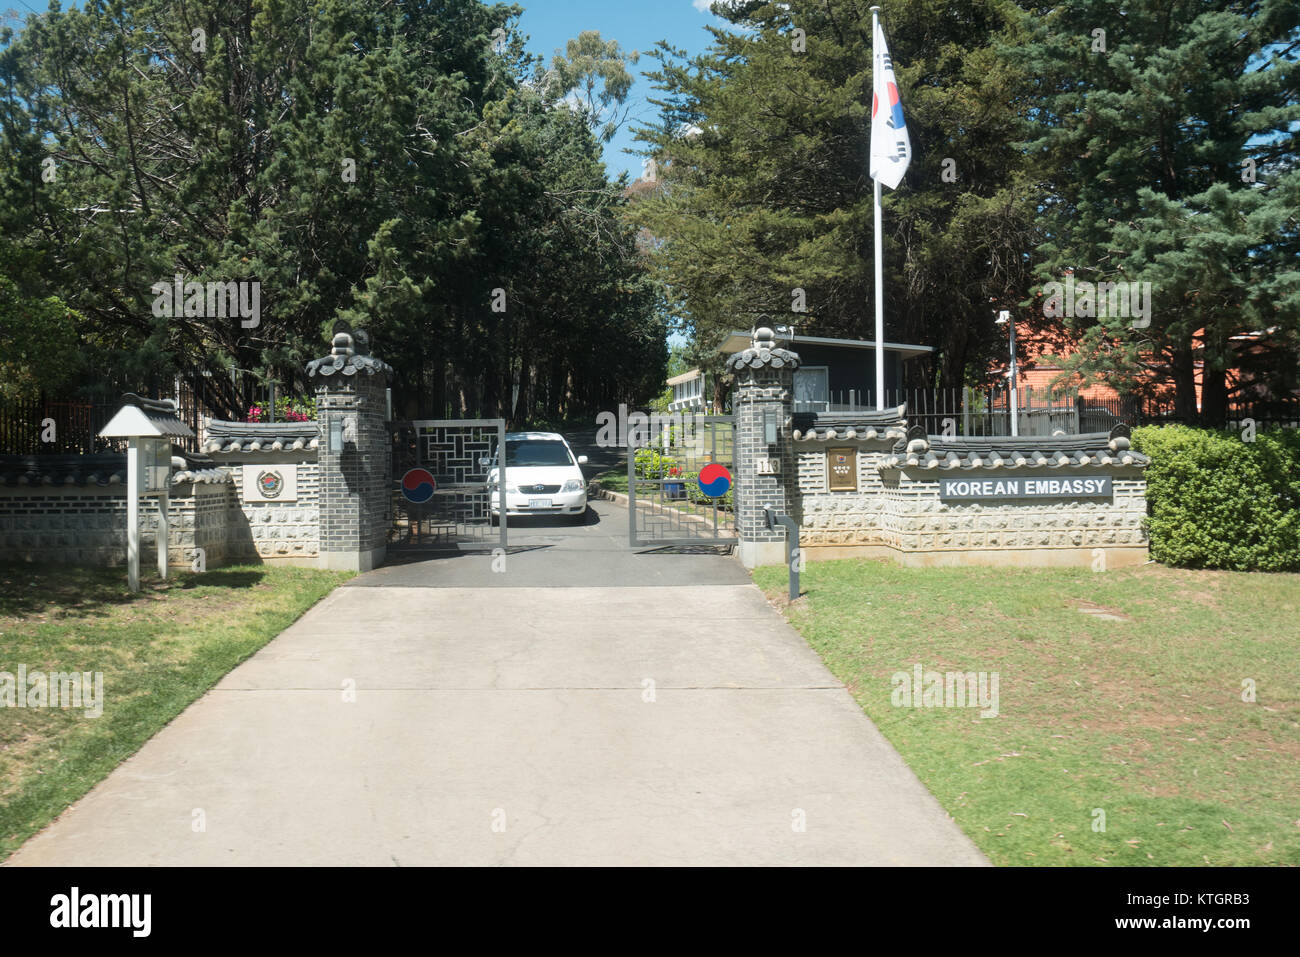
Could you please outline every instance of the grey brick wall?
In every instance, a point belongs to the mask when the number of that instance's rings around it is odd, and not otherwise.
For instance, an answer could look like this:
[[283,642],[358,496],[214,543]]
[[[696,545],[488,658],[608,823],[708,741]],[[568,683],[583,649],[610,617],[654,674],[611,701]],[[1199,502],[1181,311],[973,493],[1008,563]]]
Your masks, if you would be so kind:
[[123,564],[126,557],[126,500],[120,489],[109,488],[2,488],[0,495],[0,559],[14,561],[107,565]]
[[[389,521],[388,511],[390,484],[389,469],[390,443],[386,420],[385,380],[382,376],[356,375],[341,381],[329,380],[317,390],[317,406],[321,435],[319,468],[320,552],[325,553],[362,553],[382,548],[387,541]],[[355,447],[329,448],[330,425],[352,415],[357,417],[357,439]]]
[[[735,419],[735,496],[738,538],[750,542],[782,542],[785,536],[783,529],[769,530],[763,510],[768,505],[779,511],[791,515],[792,489],[797,481],[798,464],[790,436],[790,415],[792,392],[792,373],[787,369],[765,369],[747,371],[737,384],[733,407]],[[770,450],[765,440],[765,417],[770,411],[778,417],[778,444]],[[779,475],[758,475],[757,461],[761,458],[779,458],[781,465]]]
[[[46,563],[116,566],[126,563],[127,531],[127,501],[121,487],[56,489],[48,487],[38,490],[0,489],[0,555],[4,560]],[[196,546],[204,548],[208,568],[239,558],[239,523],[231,521],[231,514],[240,512],[235,488],[227,484],[184,483],[173,486],[168,509],[168,552],[170,565],[190,567]],[[141,499],[141,569],[153,568],[159,523],[155,498]]]
[[[213,464],[232,473],[233,483],[180,483],[172,486],[169,502],[169,562],[176,567],[191,567],[197,548],[202,548],[208,568],[234,563],[283,562],[312,564],[319,554],[319,478],[314,452],[282,452],[253,454],[217,453]],[[122,486],[92,487],[35,487],[0,488],[0,560],[116,566],[126,564],[127,502]],[[245,468],[261,469],[274,464],[295,464],[298,472],[298,498],[294,503],[242,502],[242,473]],[[155,498],[144,498],[140,512],[142,568],[152,568],[158,525]]]

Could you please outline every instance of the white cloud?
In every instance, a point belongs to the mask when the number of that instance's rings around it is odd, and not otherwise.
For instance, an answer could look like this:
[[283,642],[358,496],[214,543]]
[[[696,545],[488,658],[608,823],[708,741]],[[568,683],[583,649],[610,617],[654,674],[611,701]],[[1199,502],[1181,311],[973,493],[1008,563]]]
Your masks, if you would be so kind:
[[747,0],[692,0],[693,7],[699,12],[708,14],[712,12],[710,7],[716,4],[723,7],[734,7],[742,5]]

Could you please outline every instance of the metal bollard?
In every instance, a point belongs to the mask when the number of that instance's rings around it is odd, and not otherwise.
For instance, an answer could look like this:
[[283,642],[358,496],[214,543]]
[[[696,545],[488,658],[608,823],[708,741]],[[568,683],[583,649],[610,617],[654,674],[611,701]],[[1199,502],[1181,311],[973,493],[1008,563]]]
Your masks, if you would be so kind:
[[764,513],[768,528],[775,529],[779,524],[786,529],[786,563],[789,575],[789,600],[794,601],[800,597],[799,566],[801,556],[799,544],[799,527],[795,520],[786,515],[776,513],[771,507],[764,507]]

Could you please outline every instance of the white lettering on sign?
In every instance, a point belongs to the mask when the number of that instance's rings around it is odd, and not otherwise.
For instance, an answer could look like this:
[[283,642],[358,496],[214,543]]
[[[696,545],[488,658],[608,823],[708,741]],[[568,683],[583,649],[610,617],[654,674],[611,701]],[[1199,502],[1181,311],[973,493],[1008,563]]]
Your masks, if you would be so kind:
[[1109,497],[1112,493],[1112,478],[1106,477],[1076,476],[1072,475],[1049,478],[995,479],[974,480],[970,479],[940,479],[940,499],[1015,499],[1034,498]]

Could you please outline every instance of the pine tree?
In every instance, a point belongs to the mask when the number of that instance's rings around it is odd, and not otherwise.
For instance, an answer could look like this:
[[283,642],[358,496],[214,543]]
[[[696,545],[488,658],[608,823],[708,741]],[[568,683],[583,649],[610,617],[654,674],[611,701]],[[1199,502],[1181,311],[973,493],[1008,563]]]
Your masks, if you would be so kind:
[[[678,319],[704,360],[728,329],[744,329],[758,321],[793,322],[801,332],[873,338],[873,200],[868,168],[872,56],[870,4],[853,0],[794,0],[717,8],[740,30],[714,29],[710,50],[692,58],[661,44],[652,78],[661,93],[659,124],[639,132],[660,174],[658,189],[636,206],[639,220],[655,238],[658,273],[675,295]],[[916,156],[899,191],[885,191],[886,338],[935,345],[939,351],[935,368],[909,362],[914,384],[957,386],[985,374],[1002,343],[993,324],[997,304],[1019,299],[1028,282],[1033,213],[1023,154],[1015,148],[1017,98],[1027,81],[1000,56],[997,45],[1015,39],[999,1],[884,2],[882,10]]]
[[1075,282],[1151,283],[1151,316],[1098,315],[1097,304],[1084,302],[1067,319],[1082,336],[1084,349],[1070,362],[1081,373],[1106,379],[1126,391],[1151,393],[1171,384],[1181,418],[1196,420],[1196,362],[1203,362],[1202,416],[1212,424],[1224,422],[1229,394],[1228,370],[1237,362],[1236,334],[1264,331],[1274,349],[1295,356],[1300,325],[1300,178],[1296,150],[1300,119],[1300,6],[1292,0],[1124,0],[1075,0],[1055,7],[1024,3],[1023,24],[1031,40],[1011,54],[1024,69],[1041,77],[1029,101],[1030,149],[1038,166],[1045,241],[1040,248],[1040,280],[1061,282],[1069,269]]
[[[515,8],[469,0],[422,0],[381,6],[366,0],[219,0],[113,0],[29,19],[21,35],[0,45],[0,125],[15,157],[0,177],[0,225],[31,266],[28,297],[61,299],[86,319],[97,367],[141,383],[189,363],[218,369],[230,363],[291,387],[339,317],[368,327],[373,350],[398,368],[398,408],[427,416],[564,414],[656,392],[666,351],[655,291],[635,253],[633,229],[623,221],[622,182],[606,176],[595,131],[540,87],[540,61],[525,54]],[[199,315],[155,315],[153,286],[180,274],[185,280],[260,283],[260,323]],[[604,45],[593,69],[615,76],[616,56]],[[616,82],[608,92],[611,105],[627,92]],[[567,80],[581,83],[586,67],[578,63]],[[47,159],[57,173],[47,181],[39,175]],[[496,311],[497,289],[505,291],[506,311]]]

